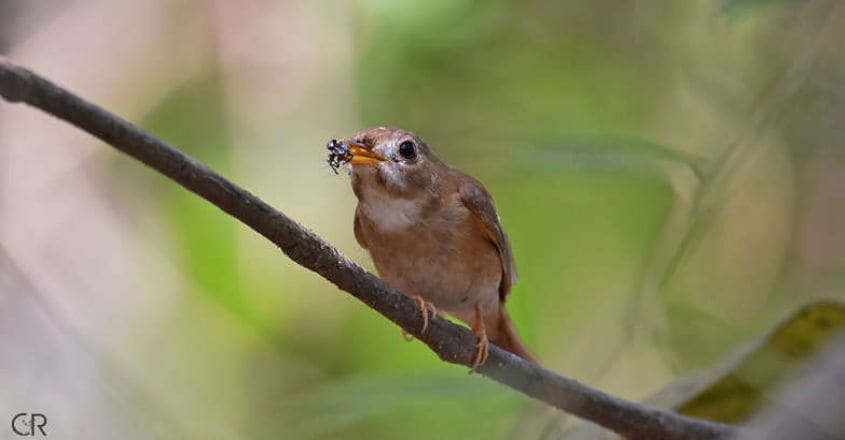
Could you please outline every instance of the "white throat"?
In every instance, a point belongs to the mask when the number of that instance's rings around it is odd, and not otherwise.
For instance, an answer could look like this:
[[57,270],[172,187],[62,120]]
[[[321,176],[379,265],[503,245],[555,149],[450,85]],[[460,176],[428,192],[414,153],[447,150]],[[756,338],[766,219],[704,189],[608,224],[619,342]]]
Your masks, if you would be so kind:
[[411,199],[392,197],[379,191],[377,192],[369,192],[360,201],[360,208],[363,214],[381,230],[387,232],[393,232],[405,229],[417,223],[420,215],[420,207],[419,203]]

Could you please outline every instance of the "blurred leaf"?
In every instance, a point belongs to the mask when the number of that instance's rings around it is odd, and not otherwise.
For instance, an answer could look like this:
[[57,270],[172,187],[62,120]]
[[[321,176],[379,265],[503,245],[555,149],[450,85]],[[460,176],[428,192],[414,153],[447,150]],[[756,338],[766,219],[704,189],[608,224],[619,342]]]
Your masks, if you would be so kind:
[[834,302],[819,302],[804,307],[777,326],[773,331],[737,354],[735,361],[729,360],[720,368],[715,369],[716,375],[702,381],[706,386],[676,401],[671,407],[686,415],[729,423],[742,422],[769,402],[769,397],[807,361],[819,352],[845,325],[845,304]]
[[[741,423],[768,404],[775,392],[789,381],[797,370],[820,351],[829,342],[845,328],[845,303],[824,301],[807,305],[782,321],[770,332],[759,340],[735,352],[709,371],[678,380],[668,385],[645,401],[648,405],[673,410],[689,416],[727,423]],[[592,424],[580,423],[565,434],[567,439],[590,440],[617,438],[613,434]]]
[[723,3],[723,9],[726,13],[733,14],[741,12],[750,12],[754,10],[770,6],[781,5],[787,3],[795,2],[798,0],[725,0]]
[[700,182],[703,177],[702,165],[705,160],[701,157],[644,140],[607,136],[578,136],[572,135],[555,142],[545,141],[535,142],[541,147],[534,149],[520,151],[522,157],[528,159],[531,167],[583,168],[590,171],[622,171],[630,173],[640,173],[646,170],[663,169],[662,165],[667,164],[687,168]]
[[[362,438],[456,438],[490,438],[504,432],[518,413],[517,409],[523,405],[512,393],[489,381],[471,380],[462,374],[455,376],[392,377],[367,375],[329,383],[294,396],[287,396],[277,409],[271,413],[272,420],[263,421],[254,425],[266,431],[257,438],[278,438],[281,432],[285,438],[335,438],[341,431],[344,438],[357,438],[355,427],[367,424],[375,419],[384,418],[390,420],[378,420],[383,435],[373,435],[371,424],[360,434]],[[486,412],[494,422],[482,424],[443,423],[454,417],[461,419],[484,417]],[[410,429],[415,423],[409,422],[415,417],[423,417],[424,429]],[[392,427],[397,432],[388,432]]]

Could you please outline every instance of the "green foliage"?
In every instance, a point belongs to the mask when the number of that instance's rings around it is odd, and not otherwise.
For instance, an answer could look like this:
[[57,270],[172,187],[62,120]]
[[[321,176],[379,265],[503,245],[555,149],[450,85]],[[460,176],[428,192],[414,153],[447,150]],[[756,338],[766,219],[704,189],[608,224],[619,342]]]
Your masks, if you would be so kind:
[[[276,438],[280,432],[291,438],[332,438],[342,433],[344,438],[394,438],[398,437],[412,439],[474,437],[497,438],[509,429],[519,412],[520,405],[517,400],[500,391],[498,386],[492,383],[469,380],[463,375],[420,375],[416,376],[381,374],[353,377],[284,397],[268,404],[274,406],[274,411],[254,425],[263,429],[257,433],[257,438]],[[468,416],[483,418],[485,423],[470,424],[463,421]],[[408,429],[418,425],[421,429]]]
[[785,3],[793,3],[799,0],[723,0],[723,7],[726,12],[731,14],[752,13],[761,8],[779,6]]
[[[168,182],[160,182],[159,189],[161,209],[170,225],[172,236],[181,251],[179,262],[199,293],[207,295],[230,311],[249,321],[251,317],[250,307],[243,298],[238,271],[238,253],[235,230],[240,227],[238,222],[199,198]],[[225,175],[231,171],[229,147],[227,143],[226,117],[223,104],[219,80],[213,76],[184,84],[152,110],[142,125],[147,129],[203,161]]]

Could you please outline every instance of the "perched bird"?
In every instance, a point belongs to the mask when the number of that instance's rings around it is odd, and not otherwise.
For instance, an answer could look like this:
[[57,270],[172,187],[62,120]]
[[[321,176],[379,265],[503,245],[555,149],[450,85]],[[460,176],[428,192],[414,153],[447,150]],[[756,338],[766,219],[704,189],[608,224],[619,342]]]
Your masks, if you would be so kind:
[[520,339],[505,308],[505,302],[517,277],[511,247],[499,220],[492,197],[477,180],[447,165],[435,156],[429,146],[413,133],[400,129],[379,127],[364,130],[350,139],[330,142],[330,163],[342,160],[349,163],[352,188],[358,200],[354,218],[354,234],[359,244],[368,250],[380,275],[386,282],[417,301],[423,313],[423,332],[427,329],[429,313],[445,312],[469,324],[478,340],[473,369],[484,363],[488,355],[488,341],[532,362],[538,362]]

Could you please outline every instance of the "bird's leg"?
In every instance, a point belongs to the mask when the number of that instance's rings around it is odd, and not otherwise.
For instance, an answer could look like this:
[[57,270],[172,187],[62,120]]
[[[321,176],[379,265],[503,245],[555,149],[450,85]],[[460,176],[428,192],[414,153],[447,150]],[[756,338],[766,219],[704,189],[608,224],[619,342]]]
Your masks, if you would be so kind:
[[476,304],[475,309],[475,319],[472,326],[473,333],[475,334],[478,339],[476,346],[476,351],[470,373],[474,372],[478,367],[485,363],[488,357],[488,353],[489,341],[487,336],[484,322],[482,317],[480,304]]
[[[427,329],[429,322],[429,313],[431,313],[432,317],[437,315],[437,310],[433,303],[428,302],[424,300],[421,296],[417,295],[411,297],[417,304],[420,309],[422,315],[423,323],[421,333],[425,333]],[[412,335],[403,329],[402,333],[407,342],[413,340],[413,335]]]

